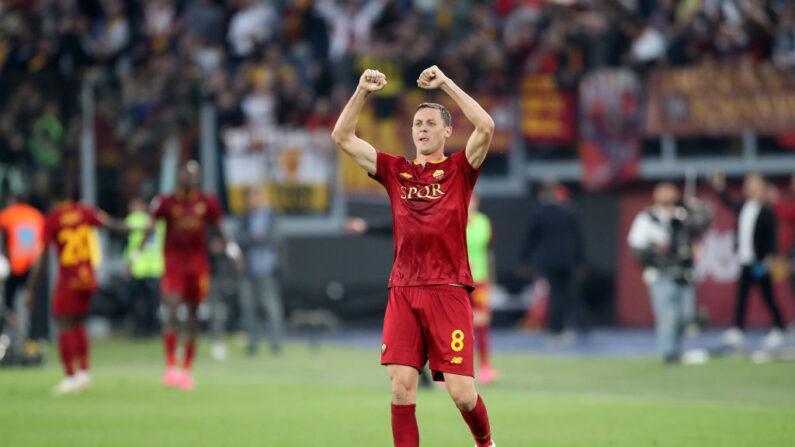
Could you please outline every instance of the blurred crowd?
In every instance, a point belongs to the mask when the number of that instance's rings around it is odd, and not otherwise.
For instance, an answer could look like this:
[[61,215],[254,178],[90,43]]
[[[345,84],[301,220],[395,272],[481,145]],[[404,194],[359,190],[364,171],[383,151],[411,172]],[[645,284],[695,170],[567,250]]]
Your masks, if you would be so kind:
[[397,100],[426,66],[437,63],[468,91],[487,93],[514,93],[524,73],[553,72],[561,87],[574,87],[582,74],[594,68],[624,66],[643,72],[653,66],[690,64],[705,60],[772,61],[785,68],[795,68],[795,4],[785,0],[458,0],[273,0],[5,0],[0,9],[0,192],[21,188],[20,177],[52,169],[76,170],[81,124],[80,83],[88,77],[97,83],[95,134],[101,189],[100,205],[112,212],[134,194],[153,195],[164,142],[175,136],[185,157],[198,148],[199,106],[204,100],[216,103],[218,128],[246,125],[328,128],[363,68],[378,67],[391,81],[374,103],[376,117],[392,117],[400,106]]

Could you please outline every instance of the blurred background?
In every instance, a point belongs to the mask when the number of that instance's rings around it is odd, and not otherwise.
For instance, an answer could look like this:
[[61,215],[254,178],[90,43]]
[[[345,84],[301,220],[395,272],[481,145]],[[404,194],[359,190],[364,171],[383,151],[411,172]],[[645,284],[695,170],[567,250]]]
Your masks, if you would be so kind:
[[[559,237],[578,239],[575,285],[565,305],[565,323],[547,331],[568,341],[586,338],[594,328],[643,328],[651,341],[654,316],[640,265],[626,241],[634,217],[653,203],[652,187],[662,180],[674,182],[690,201],[708,204],[712,222],[693,242],[698,327],[725,328],[733,324],[736,282],[742,265],[733,253],[735,218],[704,179],[715,170],[726,174],[729,192],[740,198],[740,179],[751,172],[763,175],[768,183],[767,203],[784,211],[795,199],[795,7],[786,0],[461,0],[270,1],[250,0],[7,0],[0,2],[0,204],[15,194],[44,212],[51,206],[53,176],[64,174],[80,180],[82,200],[122,218],[159,193],[173,190],[177,165],[193,158],[201,162],[204,189],[220,197],[232,235],[251,206],[246,195],[259,190],[279,225],[276,266],[288,330],[327,329],[378,330],[386,303],[386,284],[391,266],[391,238],[351,229],[349,218],[357,217],[374,226],[390,217],[388,200],[380,187],[337,151],[328,133],[365,67],[385,72],[390,84],[370,100],[358,126],[359,135],[380,150],[413,158],[409,125],[416,103],[431,99],[451,107],[454,132],[448,150],[461,150],[472,128],[448,97],[414,88],[420,70],[434,63],[489,110],[498,127],[478,184],[482,211],[493,221],[496,268],[492,298],[495,327],[535,331],[548,326],[549,293],[542,245]],[[138,298],[124,255],[127,239],[102,234],[101,289],[92,308],[93,333],[156,334],[157,322],[151,322],[156,298]],[[222,256],[216,256],[213,296],[201,315],[216,334],[240,329],[239,281]],[[786,323],[793,319],[793,292],[788,286],[793,221],[780,213],[773,280],[776,300]],[[561,236],[540,231],[534,210],[549,202],[568,208],[577,217],[573,233]],[[747,320],[749,326],[768,330],[773,322],[753,290]]]

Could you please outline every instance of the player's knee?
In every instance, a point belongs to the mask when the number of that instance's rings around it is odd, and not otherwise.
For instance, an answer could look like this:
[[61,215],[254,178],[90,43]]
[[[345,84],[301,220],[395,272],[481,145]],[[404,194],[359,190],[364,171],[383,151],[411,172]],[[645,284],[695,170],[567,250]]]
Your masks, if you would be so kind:
[[466,387],[462,387],[458,388],[454,388],[449,390],[452,399],[458,409],[465,411],[470,411],[475,408],[477,401],[477,392],[473,389]]
[[407,380],[402,380],[399,378],[392,379],[392,400],[395,405],[408,405],[413,404],[416,400],[417,389],[416,384],[412,384]]

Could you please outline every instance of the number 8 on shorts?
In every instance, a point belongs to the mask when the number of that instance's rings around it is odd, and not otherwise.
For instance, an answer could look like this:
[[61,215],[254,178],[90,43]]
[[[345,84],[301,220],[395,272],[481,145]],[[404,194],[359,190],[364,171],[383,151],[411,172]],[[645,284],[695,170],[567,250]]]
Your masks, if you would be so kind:
[[451,347],[456,353],[462,350],[464,346],[463,339],[464,341],[464,334],[462,330],[454,330],[452,333],[452,338]]

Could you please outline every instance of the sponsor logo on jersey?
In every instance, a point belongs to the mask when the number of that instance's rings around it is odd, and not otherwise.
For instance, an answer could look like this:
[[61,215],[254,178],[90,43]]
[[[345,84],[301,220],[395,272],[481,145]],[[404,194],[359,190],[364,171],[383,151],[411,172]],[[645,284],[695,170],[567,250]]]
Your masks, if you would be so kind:
[[412,175],[408,173],[404,172],[400,173],[400,174],[403,178],[410,179],[412,178]]
[[401,186],[401,199],[413,200],[418,199],[426,199],[437,200],[446,194],[442,190],[441,184],[435,183],[428,185],[420,185],[413,187]]
[[437,170],[431,175],[435,178],[441,178],[444,174],[444,170]]
[[461,358],[463,357],[453,357],[450,361],[451,364],[462,364],[463,359]]
[[66,226],[70,226],[76,224],[82,220],[82,214],[78,211],[71,211],[63,213],[60,217],[60,221],[61,225]]

